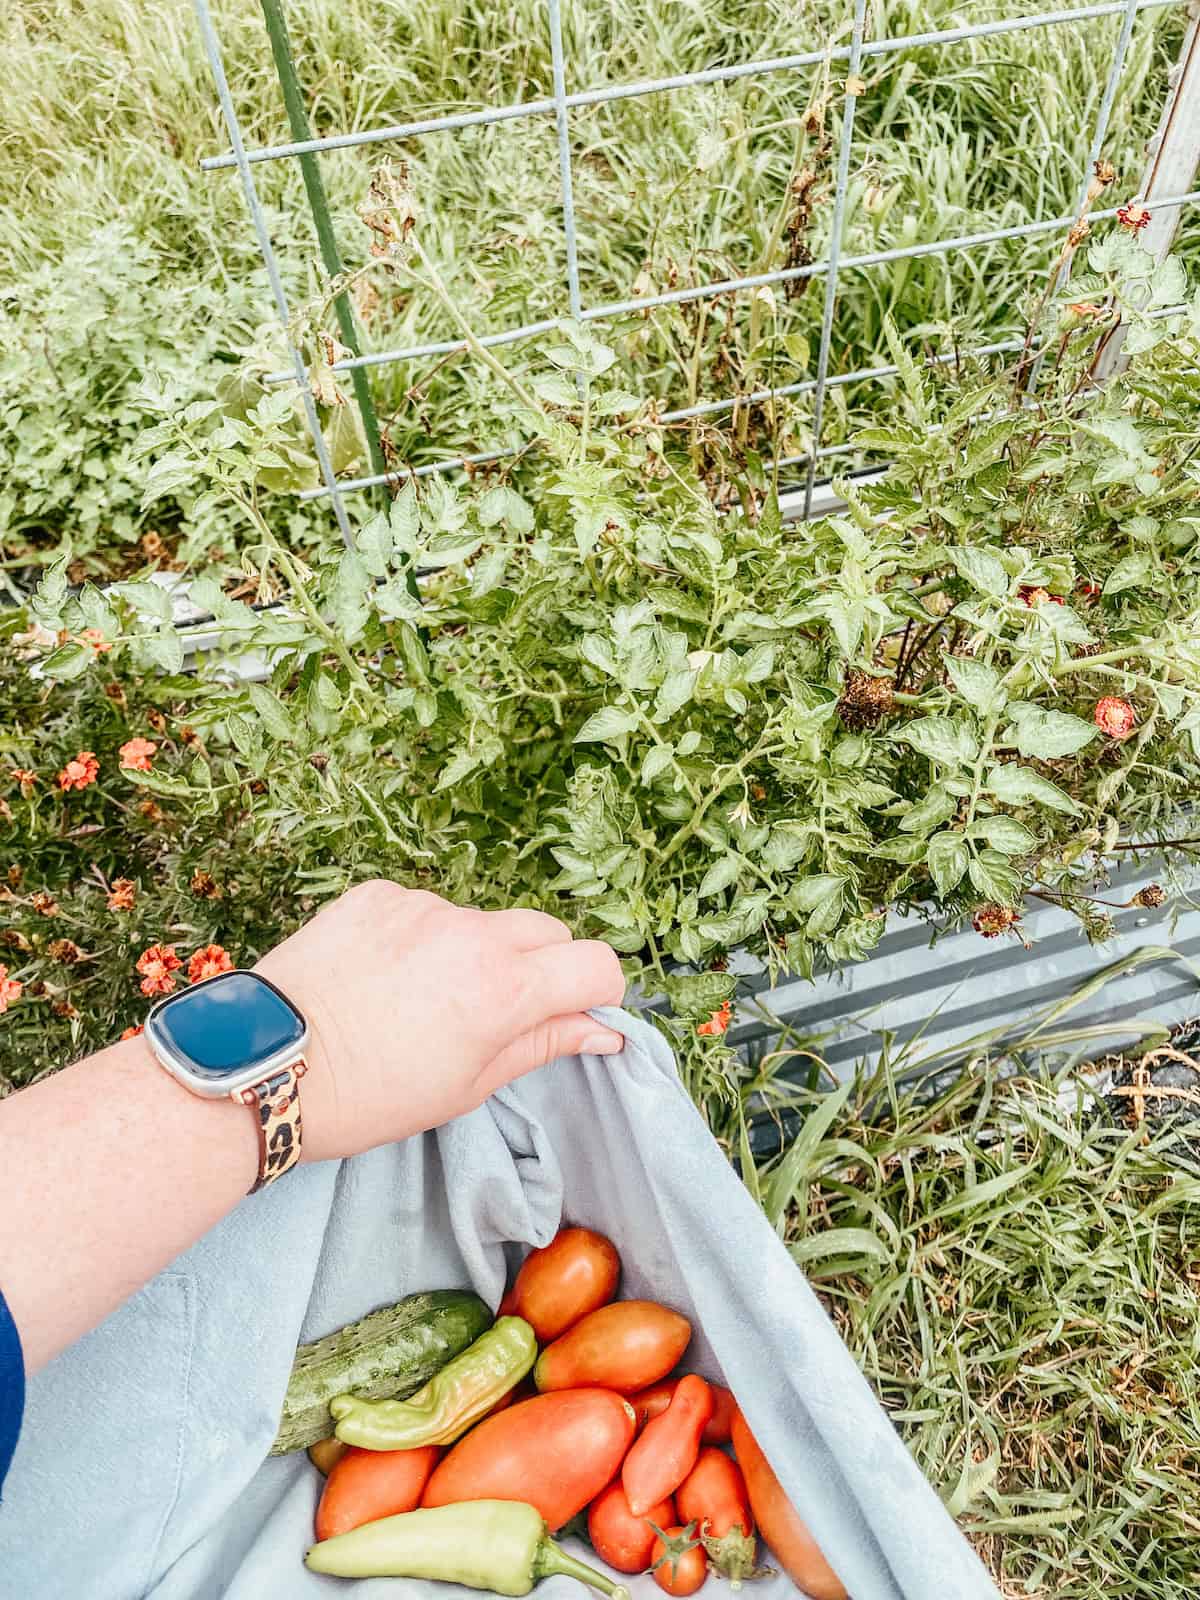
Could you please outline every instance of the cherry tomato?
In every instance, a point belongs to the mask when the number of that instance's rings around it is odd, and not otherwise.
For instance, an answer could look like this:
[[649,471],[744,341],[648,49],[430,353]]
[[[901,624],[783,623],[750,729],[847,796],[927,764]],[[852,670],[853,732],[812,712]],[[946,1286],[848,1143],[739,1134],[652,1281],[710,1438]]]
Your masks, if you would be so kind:
[[671,1596],[690,1596],[699,1590],[706,1581],[708,1569],[704,1547],[694,1540],[690,1529],[677,1525],[663,1530],[668,1539],[655,1538],[651,1553],[654,1580],[659,1587]]
[[[721,1386],[709,1383],[713,1398],[713,1413],[705,1427],[702,1441],[705,1445],[728,1443],[730,1439],[730,1427],[736,1402],[730,1390]],[[679,1378],[665,1378],[629,1398],[637,1415],[639,1431],[652,1418],[666,1409],[678,1383]]]
[[732,1426],[733,1443],[746,1484],[751,1508],[761,1534],[779,1563],[802,1591],[814,1600],[847,1600],[847,1592],[784,1492],[770,1465],[739,1412],[734,1418]]
[[349,1447],[329,1472],[315,1517],[315,1533],[318,1541],[326,1540],[382,1517],[415,1510],[420,1504],[423,1491],[441,1452],[437,1445],[404,1450],[378,1451]]
[[661,1378],[676,1365],[690,1341],[691,1327],[686,1317],[653,1302],[633,1300],[605,1305],[582,1318],[566,1334],[543,1350],[533,1373],[540,1392],[596,1385],[630,1395]]
[[669,1498],[650,1508],[643,1517],[635,1517],[630,1509],[620,1480],[613,1482],[593,1501],[588,1513],[588,1535],[597,1554],[611,1567],[623,1573],[643,1573],[650,1564],[651,1551],[657,1537],[651,1524],[663,1530],[675,1522],[675,1508]]
[[620,1272],[620,1260],[616,1249],[606,1237],[581,1227],[562,1229],[549,1245],[529,1253],[501,1307],[501,1314],[518,1314],[533,1326],[539,1344],[548,1344],[557,1339],[585,1315],[614,1300]]
[[704,1427],[712,1414],[713,1400],[708,1384],[699,1376],[689,1375],[680,1379],[667,1409],[649,1422],[626,1456],[622,1468],[622,1482],[631,1510],[635,1516],[647,1516],[649,1508],[674,1493],[695,1466]]
[[756,1549],[755,1528],[745,1481],[738,1465],[723,1451],[713,1447],[706,1447],[700,1451],[693,1469],[678,1489],[676,1501],[679,1518],[686,1523],[695,1522],[715,1571],[735,1584],[756,1573]]
[[469,1500],[490,1499],[523,1501],[535,1506],[553,1533],[586,1507],[614,1477],[634,1435],[634,1415],[626,1400],[613,1392],[596,1388],[576,1388],[529,1399],[481,1422],[449,1451],[430,1477],[421,1503],[428,1507]]

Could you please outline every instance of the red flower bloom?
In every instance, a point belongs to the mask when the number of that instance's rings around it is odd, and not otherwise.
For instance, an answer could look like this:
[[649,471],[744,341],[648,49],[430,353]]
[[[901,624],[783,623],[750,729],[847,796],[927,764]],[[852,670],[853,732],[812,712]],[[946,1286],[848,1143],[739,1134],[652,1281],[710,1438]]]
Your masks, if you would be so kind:
[[19,981],[9,977],[7,966],[0,964],[0,1015],[8,1009],[10,1003],[20,997],[24,985]]
[[1102,594],[1102,586],[1096,582],[1084,581],[1078,585],[1077,591],[1080,597],[1085,603],[1092,604],[1099,600]]
[[73,789],[84,789],[95,781],[99,772],[99,763],[93,752],[81,750],[74,759],[68,762],[58,776],[58,784],[63,791],[69,791]]
[[699,1036],[719,1036],[724,1034],[730,1024],[732,1013],[731,1001],[724,1001],[719,1009],[713,1012],[708,1021],[699,1025],[696,1031]]
[[1119,225],[1136,234],[1148,226],[1151,220],[1152,213],[1147,207],[1139,202],[1135,201],[1118,208],[1116,214]]
[[78,641],[90,645],[97,655],[111,651],[113,646],[105,640],[102,631],[92,626],[83,630],[78,637]]
[[159,746],[154,742],[138,737],[128,741],[119,748],[119,760],[122,768],[147,772],[151,771],[151,759]]
[[120,1041],[125,1041],[141,1035],[144,1027],[140,1024],[127,1027],[123,1030],[120,1036]]
[[173,945],[154,945],[147,948],[137,959],[136,970],[142,975],[141,992],[148,997],[158,994],[167,995],[175,989],[176,981],[172,974],[183,965]]
[[218,944],[212,943],[195,951],[188,960],[187,975],[190,982],[194,983],[232,970],[233,962],[224,948]]
[[1096,703],[1093,720],[1098,728],[1110,737],[1119,741],[1128,738],[1135,730],[1137,724],[1135,709],[1127,700],[1111,696],[1104,696]]
[[116,911],[127,911],[133,908],[135,897],[135,883],[131,880],[123,877],[113,880],[106,899],[109,909]]
[[1017,911],[990,901],[979,907],[973,915],[973,928],[985,938],[994,938],[1016,927],[1019,921],[1019,915]]
[[1054,595],[1043,587],[1030,586],[1026,585],[1021,587],[1018,592],[1018,597],[1027,607],[1031,607],[1047,603],[1064,604],[1062,597]]

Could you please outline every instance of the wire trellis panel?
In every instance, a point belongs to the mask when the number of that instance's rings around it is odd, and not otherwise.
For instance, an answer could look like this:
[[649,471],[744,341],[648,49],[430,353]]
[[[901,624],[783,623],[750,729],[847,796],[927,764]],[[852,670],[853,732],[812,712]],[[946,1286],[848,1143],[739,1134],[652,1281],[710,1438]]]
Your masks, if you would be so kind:
[[[280,320],[286,332],[290,314],[278,261],[257,192],[255,164],[381,144],[437,132],[540,117],[553,117],[556,131],[566,265],[564,313],[586,324],[805,279],[825,279],[819,350],[814,377],[655,413],[659,423],[676,423],[799,395],[813,396],[812,445],[804,455],[781,457],[775,465],[805,467],[803,513],[811,513],[818,462],[852,453],[852,446],[822,444],[825,401],[830,389],[858,382],[883,381],[897,373],[891,364],[830,373],[834,321],[840,275],[900,261],[957,254],[996,243],[1068,231],[1080,212],[855,255],[841,253],[861,64],[867,60],[906,51],[1120,16],[1120,25],[1078,190],[1082,208],[1093,165],[1102,152],[1136,21],[1141,13],[1179,7],[1181,0],[1112,0],[939,30],[867,39],[867,0],[854,0],[850,43],[791,55],[568,92],[560,0],[546,0],[553,96],[363,130],[247,148],[227,82],[220,45],[207,0],[193,0],[230,141],[231,151],[201,161],[203,170],[237,169]],[[577,108],[822,65],[829,61],[846,62],[830,242],[825,258],[799,266],[731,278],[586,306],[581,291],[574,199],[570,112]],[[1158,239],[1170,243],[1184,208],[1200,200],[1194,179],[1200,159],[1200,50],[1195,10],[1168,94],[1141,198],[1154,216]],[[301,500],[329,498],[343,538],[351,538],[345,495],[501,460],[512,452],[496,449],[338,481],[329,462],[301,353],[289,336],[289,367],[268,374],[267,382],[300,384],[323,482],[300,495]],[[468,352],[466,341],[452,338],[344,357],[332,369],[360,376],[364,369]],[[550,317],[484,335],[477,341],[488,349],[516,343],[554,330],[558,320]],[[1024,341],[1015,337],[929,359],[935,364],[1017,352]],[[1118,207],[1089,211],[1090,221],[1114,217]],[[283,27],[281,0],[271,0],[277,29]]]

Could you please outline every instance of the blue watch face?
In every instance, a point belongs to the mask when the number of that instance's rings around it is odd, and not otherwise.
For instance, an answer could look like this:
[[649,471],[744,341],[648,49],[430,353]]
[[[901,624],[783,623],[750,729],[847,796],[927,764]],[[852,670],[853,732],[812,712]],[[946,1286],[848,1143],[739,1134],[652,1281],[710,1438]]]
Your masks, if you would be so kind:
[[180,994],[164,1004],[153,1022],[157,1032],[201,1075],[216,1079],[266,1062],[283,1050],[299,1047],[306,1031],[303,1017],[279,991],[254,973],[238,971],[222,975]]

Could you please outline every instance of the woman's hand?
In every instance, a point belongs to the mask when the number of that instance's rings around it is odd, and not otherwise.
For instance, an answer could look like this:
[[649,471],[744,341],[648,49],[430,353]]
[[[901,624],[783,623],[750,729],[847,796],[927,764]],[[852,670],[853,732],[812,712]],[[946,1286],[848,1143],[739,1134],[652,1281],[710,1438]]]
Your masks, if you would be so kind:
[[309,1070],[301,1088],[305,1160],[346,1156],[432,1128],[476,1106],[498,1087],[562,1054],[618,1052],[624,1040],[585,1014],[590,1007],[620,1004],[625,984],[616,954],[600,941],[574,941],[565,925],[543,913],[526,909],[486,912],[457,907],[433,895],[377,879],[350,890],[257,964],[304,1011],[310,1024]]

